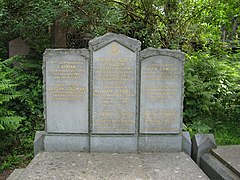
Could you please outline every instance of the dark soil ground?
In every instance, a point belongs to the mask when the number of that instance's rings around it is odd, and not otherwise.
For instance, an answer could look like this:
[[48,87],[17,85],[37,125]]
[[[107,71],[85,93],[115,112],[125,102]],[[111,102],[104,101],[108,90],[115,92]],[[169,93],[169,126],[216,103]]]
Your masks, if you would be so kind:
[[9,175],[14,171],[12,170],[5,170],[1,173],[0,174],[0,180],[6,180]]

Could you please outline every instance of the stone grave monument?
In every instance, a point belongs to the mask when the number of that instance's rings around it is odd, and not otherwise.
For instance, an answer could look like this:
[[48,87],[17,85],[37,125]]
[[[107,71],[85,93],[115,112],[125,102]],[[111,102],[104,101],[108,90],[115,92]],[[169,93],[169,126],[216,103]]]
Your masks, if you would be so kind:
[[44,99],[46,126],[46,132],[37,132],[35,140],[35,151],[43,150],[48,151],[79,151],[102,152],[168,152],[181,151],[192,147],[186,141],[190,141],[189,134],[182,132],[183,90],[183,67],[184,55],[179,51],[149,48],[140,51],[141,42],[123,35],[108,33],[103,36],[92,39],[89,43],[89,49],[47,49],[44,54],[43,72],[44,78]]
[[9,42],[9,57],[12,57],[18,55],[29,55],[30,51],[31,51],[30,48],[22,38],[19,37],[10,41]]

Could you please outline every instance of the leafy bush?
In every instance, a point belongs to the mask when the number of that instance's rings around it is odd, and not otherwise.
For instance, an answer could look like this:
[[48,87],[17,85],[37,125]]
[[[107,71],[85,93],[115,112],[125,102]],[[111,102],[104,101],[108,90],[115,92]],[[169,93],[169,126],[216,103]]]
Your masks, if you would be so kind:
[[23,120],[24,119],[20,116],[17,116],[15,111],[11,110],[12,109],[8,107],[8,103],[9,103],[14,99],[18,98],[22,95],[16,90],[16,86],[19,84],[15,84],[11,76],[12,74],[12,69],[6,66],[12,62],[12,60],[6,60],[1,62],[0,63],[0,72],[1,70],[0,77],[0,106],[1,104],[0,111],[0,131],[3,130],[12,130],[17,129],[21,120]]
[[[219,143],[224,144],[232,143],[237,144],[240,140],[232,140],[232,137],[240,137],[239,132],[240,128],[239,124],[240,108],[240,53],[230,54],[232,53],[222,53],[221,56],[212,55],[208,53],[195,53],[191,56],[188,55],[185,66],[185,88],[184,115],[184,119],[189,131],[193,134],[200,132],[205,133],[212,133],[216,134],[217,139],[220,138]],[[225,132],[224,137],[228,137],[223,141],[221,137],[221,132]]]
[[29,58],[22,57],[18,57],[14,57],[10,59],[3,62],[5,66],[5,72],[7,72],[3,74],[8,74],[7,79],[5,77],[4,81],[8,81],[12,83],[14,88],[11,92],[14,98],[9,99],[1,112],[2,113],[7,110],[11,109],[11,112],[15,112],[15,115],[21,119],[22,121],[18,123],[18,127],[10,129],[9,128],[4,131],[0,131],[0,137],[1,135],[0,144],[0,161],[2,165],[0,168],[2,170],[20,162],[26,163],[26,159],[30,159],[33,155],[33,141],[36,130],[42,130],[44,126],[43,116],[42,93],[42,86],[41,59]]

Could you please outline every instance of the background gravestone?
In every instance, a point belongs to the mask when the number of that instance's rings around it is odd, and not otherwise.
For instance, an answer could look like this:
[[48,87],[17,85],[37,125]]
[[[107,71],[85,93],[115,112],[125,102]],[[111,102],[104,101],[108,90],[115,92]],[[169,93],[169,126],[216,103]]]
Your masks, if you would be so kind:
[[44,64],[46,69],[44,69],[45,77],[45,97],[46,105],[45,107],[46,129],[48,133],[88,133],[88,58],[89,54],[88,50],[60,50],[46,50],[44,56]]
[[[140,42],[125,36],[109,33],[101,37],[94,39],[89,42],[92,55],[92,129],[92,134],[116,134],[120,135],[123,134],[136,134],[137,116],[137,85],[138,57],[138,52],[140,48]],[[106,143],[111,144],[117,142],[120,149],[123,142],[129,142],[123,136],[119,138],[110,137],[104,138],[102,135],[91,140],[92,144],[92,149],[102,149],[102,145],[107,139]],[[129,143],[134,144],[134,150],[136,147],[136,137],[130,139]],[[132,147],[126,147],[126,150],[130,148]]]
[[9,57],[15,56],[18,55],[28,55],[30,53],[30,49],[29,47],[24,40],[23,40],[19,37],[13,40],[9,41]]

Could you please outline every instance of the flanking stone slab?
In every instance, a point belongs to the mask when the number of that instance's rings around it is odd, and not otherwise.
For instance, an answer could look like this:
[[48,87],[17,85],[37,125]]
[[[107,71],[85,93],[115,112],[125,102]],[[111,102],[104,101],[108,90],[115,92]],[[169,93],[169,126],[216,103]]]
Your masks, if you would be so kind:
[[179,51],[156,49],[152,48],[148,48],[140,52],[141,64],[141,83],[140,106],[140,133],[147,134],[176,134],[181,133],[183,101],[183,66],[184,54]]
[[92,118],[92,134],[136,134],[137,114],[137,79],[138,53],[141,43],[138,41],[129,37],[112,33],[109,33],[101,37],[93,39],[89,43],[92,59],[92,94],[90,95],[92,104],[91,114]]
[[200,161],[200,167],[204,172],[210,179],[225,180],[240,180],[240,176],[233,171],[227,167],[227,165],[221,162],[215,157],[210,153],[205,153],[205,154],[201,156]]
[[9,41],[9,57],[12,57],[18,55],[22,56],[25,55],[29,55],[31,51],[30,47],[26,44],[26,42],[20,37],[17,38],[13,40]]
[[215,149],[211,149],[210,153],[213,155],[220,161],[224,164],[236,174],[239,176],[239,180],[240,178],[240,145],[228,145],[226,146],[219,146]]
[[89,51],[85,49],[47,49],[44,54],[43,70],[44,80],[44,95],[45,109],[46,129],[47,133],[88,133],[88,71]]

